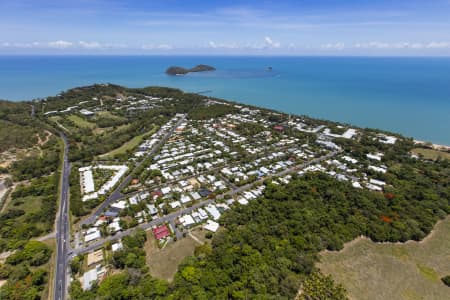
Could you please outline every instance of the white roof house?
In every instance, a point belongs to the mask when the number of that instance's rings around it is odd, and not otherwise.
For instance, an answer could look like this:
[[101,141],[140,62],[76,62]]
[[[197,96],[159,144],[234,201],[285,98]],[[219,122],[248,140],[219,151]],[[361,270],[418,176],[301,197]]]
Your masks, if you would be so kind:
[[82,284],[83,290],[89,290],[92,286],[93,283],[98,280],[97,273],[97,268],[96,270],[95,268],[88,271],[83,274],[83,286]]
[[206,211],[212,216],[214,220],[218,220],[219,219],[221,215],[217,208],[212,204],[209,204],[209,205],[205,207]]
[[172,201],[174,202],[170,202],[169,205],[170,205],[172,209],[179,207],[181,207],[181,205],[180,201]]
[[85,236],[84,238],[85,242],[89,242],[97,239],[101,237],[100,231],[97,228],[93,228],[93,230],[89,231]]
[[242,205],[247,205],[249,203],[248,200],[243,197],[239,197],[237,201]]
[[382,187],[369,183],[367,183],[366,186],[368,189],[375,191],[382,191]]
[[109,224],[108,228],[109,228],[111,232],[116,232],[121,230],[121,228],[118,221],[116,221],[112,222],[111,224]]
[[112,250],[113,252],[123,249],[123,245],[121,241],[120,241],[118,242],[117,242],[113,244],[112,244],[111,248],[112,246]]
[[124,209],[125,208],[127,204],[125,200],[120,200],[122,201],[119,201],[115,203],[114,203],[110,206],[116,208],[120,209]]
[[169,187],[165,187],[161,189],[161,192],[165,195],[171,192],[171,188]]
[[366,154],[366,157],[373,160],[381,161],[383,155],[382,153],[378,153],[372,154],[373,153],[370,153]]
[[204,225],[204,229],[205,229],[212,232],[216,232],[218,230],[219,226],[220,225],[216,222],[211,220],[208,220],[206,224]]
[[385,173],[388,171],[384,168],[370,165],[368,168],[368,169],[381,173]]
[[201,197],[199,193],[197,192],[194,192],[190,193],[190,194],[194,200],[198,200],[202,198]]
[[181,217],[180,216],[179,220],[182,224],[184,227],[188,227],[196,223],[191,215],[185,215]]
[[362,188],[360,183],[357,181],[353,181],[352,184],[353,187],[356,188]]
[[205,210],[201,208],[199,208],[198,211],[201,219],[203,220],[208,218],[208,216]]
[[192,200],[189,196],[185,195],[182,195],[180,199],[181,203],[185,204],[186,203],[191,201]]
[[155,206],[154,204],[148,204],[147,207],[149,211],[150,215],[155,215],[159,212],[158,211]]
[[369,182],[372,184],[382,186],[386,185],[387,184],[383,181],[374,179],[370,179]]

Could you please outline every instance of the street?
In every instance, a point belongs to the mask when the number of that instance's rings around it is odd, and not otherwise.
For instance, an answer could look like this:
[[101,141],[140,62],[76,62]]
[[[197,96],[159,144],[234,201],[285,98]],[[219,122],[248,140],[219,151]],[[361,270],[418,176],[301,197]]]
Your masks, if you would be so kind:
[[[127,186],[132,179],[133,176],[132,171],[128,176],[124,178],[118,186],[104,202],[97,208],[93,214],[81,222],[80,221],[80,226],[87,224],[91,224],[95,222],[98,216],[100,216],[110,204],[124,197],[124,196],[120,191]],[[170,137],[178,126],[186,119],[187,115],[184,115],[165,135],[158,144],[153,147],[150,152],[147,153],[147,157],[154,155],[159,149]],[[145,158],[135,165],[134,169],[138,168],[145,162]]]
[[60,136],[64,143],[63,164],[61,172],[61,179],[60,202],[56,225],[56,241],[57,245],[56,262],[54,284],[54,299],[64,300],[67,292],[68,266],[68,254],[70,250],[70,238],[69,207],[69,188],[70,166],[68,159],[68,144],[66,136],[60,131]]

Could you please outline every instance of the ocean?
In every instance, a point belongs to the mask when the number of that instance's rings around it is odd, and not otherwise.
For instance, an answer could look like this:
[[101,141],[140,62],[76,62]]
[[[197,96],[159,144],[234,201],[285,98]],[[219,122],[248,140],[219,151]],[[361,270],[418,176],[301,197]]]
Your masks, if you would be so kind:
[[[203,92],[208,95],[287,112],[352,124],[362,127],[378,128],[400,133],[406,136],[435,143],[450,145],[450,58],[384,58],[362,57],[288,57],[148,56],[0,56],[0,99],[13,100],[25,100],[52,95],[73,87],[98,83],[114,83],[130,87],[159,86],[175,87],[191,92]],[[218,71],[176,76],[169,76],[164,73],[165,69],[172,65],[191,67],[198,64],[207,64],[216,67]]]

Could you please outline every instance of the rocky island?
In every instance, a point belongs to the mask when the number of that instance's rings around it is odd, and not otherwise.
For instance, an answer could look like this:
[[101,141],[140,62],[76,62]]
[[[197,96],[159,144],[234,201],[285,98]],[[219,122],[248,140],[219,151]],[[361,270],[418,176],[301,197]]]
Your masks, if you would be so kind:
[[208,65],[201,64],[189,69],[182,67],[177,66],[173,66],[169,67],[166,71],[166,74],[171,75],[184,75],[191,72],[199,72],[212,71],[217,70],[213,67]]

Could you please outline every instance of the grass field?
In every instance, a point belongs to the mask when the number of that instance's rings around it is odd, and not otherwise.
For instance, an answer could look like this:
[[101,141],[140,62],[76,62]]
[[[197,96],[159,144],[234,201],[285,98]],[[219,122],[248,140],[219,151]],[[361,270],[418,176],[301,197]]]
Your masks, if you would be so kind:
[[432,149],[416,148],[412,150],[413,153],[417,155],[421,154],[424,158],[429,159],[436,160],[438,157],[448,159],[450,160],[450,153],[445,152]]
[[349,299],[450,299],[450,289],[441,282],[440,278],[450,274],[450,216],[444,221],[439,222],[432,233],[421,242],[411,241],[403,244],[399,243],[375,243],[365,238],[359,238],[347,244],[343,250],[338,252],[332,252],[326,251],[321,253],[321,261],[318,266],[325,274],[331,274],[336,282],[343,284],[349,294]]
[[[152,276],[169,281],[172,281],[174,276],[178,269],[179,264],[188,256],[193,255],[195,248],[201,244],[189,236],[178,241],[169,243],[164,249],[160,249],[157,245],[157,241],[155,240],[151,231],[148,231],[148,240],[145,245],[144,248],[147,254],[146,258],[149,269]],[[199,241],[203,242],[207,241],[205,237],[206,231],[197,229],[192,232]]]
[[48,300],[52,299],[53,292],[54,288],[54,279],[55,263],[54,263],[56,259],[56,243],[55,239],[51,239],[44,242],[46,244],[52,249],[52,255],[48,263],[43,266],[44,268],[48,270],[48,280],[47,285],[42,295],[42,299],[48,299]]
[[125,122],[127,119],[123,117],[115,115],[108,111],[101,111],[103,112],[98,112],[95,118],[103,118],[112,119]]
[[92,129],[96,127],[96,125],[95,124],[88,121],[76,115],[71,115],[67,117],[69,118],[68,119],[75,123],[75,125],[81,128],[87,128]]
[[157,127],[155,126],[154,125],[153,129],[141,135],[136,136],[118,148],[115,149],[107,153],[100,155],[100,157],[105,157],[112,156],[125,153],[129,150],[133,150],[136,147],[148,136],[152,134],[156,131]]

